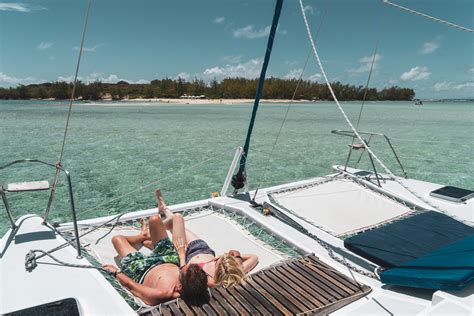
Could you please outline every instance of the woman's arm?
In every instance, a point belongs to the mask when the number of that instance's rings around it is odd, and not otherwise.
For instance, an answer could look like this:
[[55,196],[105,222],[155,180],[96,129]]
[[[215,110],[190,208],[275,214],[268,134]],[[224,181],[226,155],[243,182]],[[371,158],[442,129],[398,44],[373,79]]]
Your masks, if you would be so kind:
[[180,268],[184,267],[186,264],[186,241],[181,238],[177,238],[179,239],[173,239],[173,243],[178,254],[180,263],[179,264]]
[[247,273],[254,269],[258,263],[258,256],[253,254],[243,254],[241,255],[242,261],[242,266],[245,273]]
[[185,257],[187,245],[184,220],[183,216],[180,214],[173,214],[172,221],[173,225],[172,234],[173,243],[178,253],[180,262],[180,267],[182,267],[186,264]]
[[257,255],[249,254],[242,254],[237,250],[229,250],[229,252],[228,252],[230,255],[242,260],[242,266],[245,273],[247,273],[254,269],[255,267],[258,263],[258,257]]

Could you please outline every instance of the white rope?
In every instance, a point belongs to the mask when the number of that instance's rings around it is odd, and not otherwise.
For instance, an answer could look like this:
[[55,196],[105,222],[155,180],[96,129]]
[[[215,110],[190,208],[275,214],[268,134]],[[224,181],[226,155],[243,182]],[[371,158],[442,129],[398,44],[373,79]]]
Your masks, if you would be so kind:
[[424,202],[431,207],[438,211],[442,212],[439,208],[420,196],[405,185],[392,173],[389,169],[375,154],[358,132],[349,119],[344,111],[337,98],[327,77],[326,73],[324,69],[315,45],[307,19],[302,0],[299,0],[301,10],[311,45],[319,66],[322,74],[333,98],[338,108],[342,115],[354,134],[359,140],[363,145],[364,147],[380,165],[390,177],[409,192],[419,199]]
[[433,21],[443,24],[447,25],[447,26],[459,29],[463,31],[472,32],[474,32],[474,30],[443,20],[423,13],[404,7],[391,2],[387,0],[383,0],[384,4],[390,5],[407,12],[424,17]]
[[[292,106],[298,89],[303,80],[303,76],[309,61],[311,54],[311,48],[308,52],[306,60],[304,65],[299,76],[298,81],[291,98],[290,103],[289,103],[282,121],[278,132],[273,144],[272,148],[267,157],[266,166],[267,166],[264,170],[263,175],[261,179],[266,180],[267,173],[270,168],[270,161],[273,156],[273,154],[280,136],[287,119],[290,110]],[[316,38],[318,38],[324,19],[325,15],[323,16],[320,23],[316,33]],[[260,187],[264,182],[260,180],[255,191],[254,199]]]

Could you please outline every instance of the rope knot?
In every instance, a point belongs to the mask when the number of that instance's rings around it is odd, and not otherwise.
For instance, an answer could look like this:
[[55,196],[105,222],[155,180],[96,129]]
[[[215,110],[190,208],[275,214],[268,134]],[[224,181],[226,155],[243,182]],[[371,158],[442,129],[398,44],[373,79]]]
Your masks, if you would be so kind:
[[25,259],[25,269],[29,272],[33,271],[37,266],[36,257],[35,251],[31,250],[26,254]]

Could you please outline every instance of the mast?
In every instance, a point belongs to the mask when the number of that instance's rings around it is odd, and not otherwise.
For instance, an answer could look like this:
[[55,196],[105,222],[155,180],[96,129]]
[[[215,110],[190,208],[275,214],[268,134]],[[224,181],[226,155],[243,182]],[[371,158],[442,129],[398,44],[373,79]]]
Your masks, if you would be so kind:
[[255,99],[251,117],[248,129],[245,143],[243,148],[243,152],[240,160],[240,164],[238,172],[232,177],[231,183],[235,190],[236,193],[238,189],[243,188],[246,182],[246,171],[245,173],[246,162],[249,150],[251,136],[259,104],[260,99],[262,92],[264,84],[266,72],[272,51],[273,43],[277,28],[281,11],[283,0],[277,0],[271,28],[270,33],[268,38],[267,47],[264,60],[262,67]]

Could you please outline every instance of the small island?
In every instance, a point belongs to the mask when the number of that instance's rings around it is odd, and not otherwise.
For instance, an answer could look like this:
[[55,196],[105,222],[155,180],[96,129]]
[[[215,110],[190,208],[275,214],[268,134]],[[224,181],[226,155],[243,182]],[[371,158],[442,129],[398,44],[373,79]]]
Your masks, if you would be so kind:
[[[175,79],[166,78],[162,79],[156,79],[147,84],[134,84],[123,81],[115,83],[105,83],[98,81],[90,83],[77,82],[75,96],[76,100],[141,100],[176,99],[184,101],[192,99],[204,100],[209,99],[217,100],[238,99],[254,99],[258,81],[258,79],[237,78],[227,78],[219,81],[215,79],[209,82],[196,78],[190,82],[181,78]],[[300,82],[296,79],[283,79],[271,77],[265,81],[262,98],[268,100],[292,100],[319,101],[332,100],[330,92],[325,84],[306,80]],[[378,90],[374,88],[369,88],[366,93],[365,87],[346,84],[339,82],[332,82],[332,87],[338,99],[342,101],[366,100],[371,101],[408,101],[413,100],[415,93],[413,89],[395,86]],[[69,99],[71,95],[73,84],[62,81],[23,85],[7,88],[0,88],[0,99],[17,100],[39,99],[56,100],[62,100]],[[296,89],[296,95],[292,97]]]

